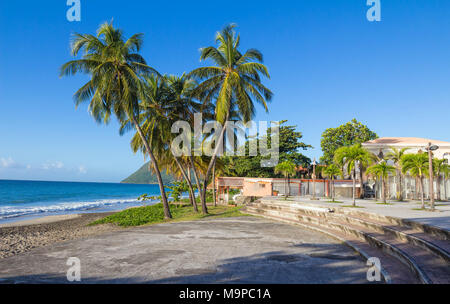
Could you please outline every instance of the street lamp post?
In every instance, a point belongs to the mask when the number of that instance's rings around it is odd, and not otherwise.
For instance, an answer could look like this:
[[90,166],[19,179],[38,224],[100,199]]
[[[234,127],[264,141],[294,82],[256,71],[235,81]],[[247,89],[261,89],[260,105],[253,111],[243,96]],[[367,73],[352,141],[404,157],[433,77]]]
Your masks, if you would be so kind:
[[312,199],[314,200],[316,199],[315,194],[316,196],[316,186],[315,182],[316,176],[316,160],[314,157],[313,164],[313,172],[312,176],[313,184],[313,194]]
[[436,145],[431,145],[431,141],[426,148],[424,149],[426,149],[428,153],[429,163],[429,189],[430,203],[431,209],[433,212],[435,208],[434,193],[434,183],[433,176],[434,178],[433,165],[433,157],[432,152],[440,148]]

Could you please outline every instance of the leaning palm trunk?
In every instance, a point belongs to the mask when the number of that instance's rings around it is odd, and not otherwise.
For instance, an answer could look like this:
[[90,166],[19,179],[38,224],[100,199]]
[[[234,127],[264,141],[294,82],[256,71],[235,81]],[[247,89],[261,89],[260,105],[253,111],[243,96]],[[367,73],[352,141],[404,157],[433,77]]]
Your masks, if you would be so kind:
[[[203,186],[202,193],[203,198],[207,197],[206,196],[206,193],[208,181],[211,174],[212,168],[215,162],[219,148],[223,147],[223,142],[224,136],[228,123],[229,113],[227,113],[225,120],[225,124],[221,131],[221,132],[217,141],[216,142],[216,146],[214,150],[204,178],[204,182]],[[207,213],[206,201],[203,199],[202,202],[202,207],[204,206],[203,213]]]
[[140,126],[137,121],[136,117],[132,116],[132,120],[135,127],[137,131],[140,136],[149,155],[154,168],[155,173],[157,178],[160,190],[162,202],[163,204],[164,213],[164,217],[167,219],[172,218],[169,205],[168,203],[166,194],[159,167],[153,153],[147,140]]
[[184,178],[188,184],[189,189],[189,193],[193,207],[195,212],[198,212],[198,208],[195,199],[195,195],[194,193],[192,184],[185,171],[178,158],[179,157],[174,156],[175,161],[179,168]]
[[190,164],[192,168],[194,174],[194,178],[195,178],[201,201],[202,208],[202,212],[203,214],[207,214],[206,199],[206,195],[203,195],[202,190],[195,165],[195,163],[192,155],[190,155],[189,160],[190,160]]

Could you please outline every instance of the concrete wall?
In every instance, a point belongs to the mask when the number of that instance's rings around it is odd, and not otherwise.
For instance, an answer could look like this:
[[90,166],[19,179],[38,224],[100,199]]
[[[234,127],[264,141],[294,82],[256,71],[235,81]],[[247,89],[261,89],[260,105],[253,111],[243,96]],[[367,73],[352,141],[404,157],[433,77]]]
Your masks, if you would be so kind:
[[269,181],[257,181],[246,179],[244,180],[243,191],[243,195],[246,196],[255,196],[257,197],[272,196],[272,183]]

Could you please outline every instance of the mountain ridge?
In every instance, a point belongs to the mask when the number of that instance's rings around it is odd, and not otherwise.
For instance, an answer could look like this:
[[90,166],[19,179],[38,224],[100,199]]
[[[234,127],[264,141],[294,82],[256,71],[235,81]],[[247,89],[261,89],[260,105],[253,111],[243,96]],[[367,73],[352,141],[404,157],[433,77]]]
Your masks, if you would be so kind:
[[[139,169],[123,180],[122,179],[121,183],[137,184],[158,184],[157,177],[151,172],[149,168],[150,162],[147,162],[139,168]],[[176,179],[173,176],[169,175],[164,172],[161,172],[161,176],[163,180],[164,184],[171,183]]]

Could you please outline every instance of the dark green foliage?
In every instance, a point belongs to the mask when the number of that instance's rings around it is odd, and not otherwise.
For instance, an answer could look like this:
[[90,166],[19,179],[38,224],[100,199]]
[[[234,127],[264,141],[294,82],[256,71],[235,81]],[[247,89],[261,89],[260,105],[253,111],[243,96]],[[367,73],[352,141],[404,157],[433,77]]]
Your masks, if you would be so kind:
[[378,138],[378,135],[370,130],[367,126],[359,122],[355,118],[353,120],[336,128],[329,128],[324,131],[322,135],[321,143],[321,147],[323,155],[320,159],[321,163],[329,164],[333,163],[334,154],[337,149],[341,147],[347,146],[351,146],[355,144],[359,144],[371,140]]
[[90,225],[93,225],[111,223],[125,227],[160,223],[170,221],[177,221],[201,219],[209,216],[220,217],[233,217],[245,215],[239,211],[242,207],[231,208],[226,206],[219,206],[215,207],[211,206],[208,208],[210,213],[209,215],[205,215],[199,214],[193,210],[193,207],[189,205],[170,204],[170,208],[173,220],[164,220],[164,211],[162,203],[154,205],[127,209],[91,223]]
[[189,191],[189,188],[187,182],[185,180],[178,182],[174,182],[169,186],[167,187],[171,190],[170,194],[176,203],[177,202],[180,200],[180,196],[184,193]]

